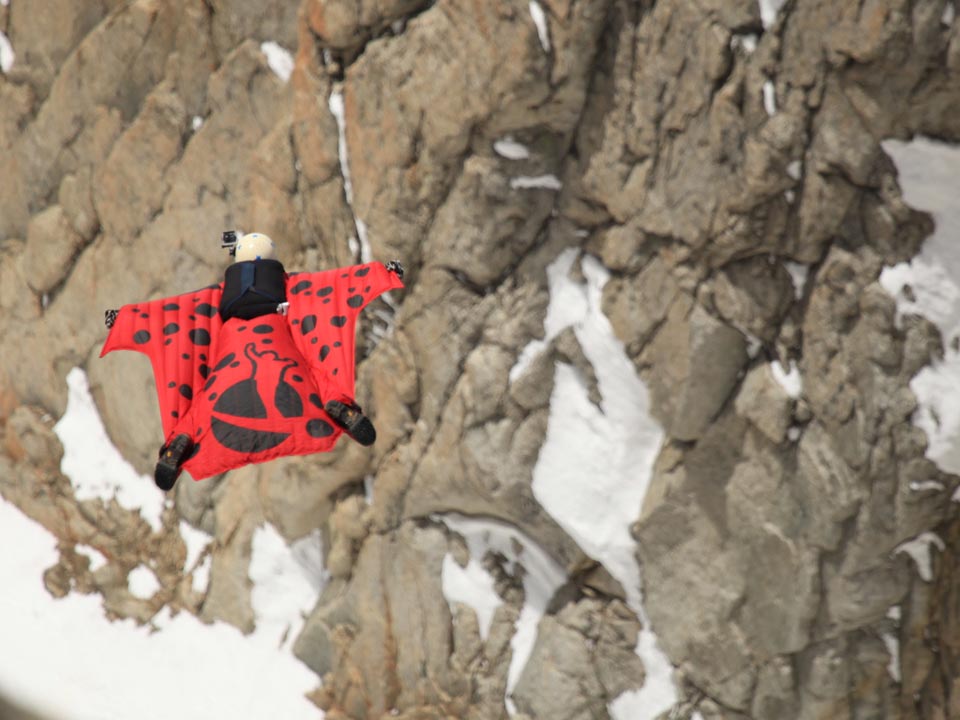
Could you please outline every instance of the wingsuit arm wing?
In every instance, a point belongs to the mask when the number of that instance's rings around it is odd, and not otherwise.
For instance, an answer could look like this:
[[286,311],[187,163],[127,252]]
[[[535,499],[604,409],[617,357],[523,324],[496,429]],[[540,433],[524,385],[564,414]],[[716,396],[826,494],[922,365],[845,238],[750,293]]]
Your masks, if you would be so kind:
[[295,343],[310,365],[324,403],[330,400],[353,400],[355,391],[355,329],[358,315],[367,304],[387,291],[404,287],[399,262],[392,270],[379,261],[319,272],[289,274],[287,282],[287,299],[290,304],[287,317]]
[[222,290],[220,284],[193,292],[143,303],[126,305],[116,310],[107,310],[105,318],[109,332],[101,353],[101,357],[115,350],[133,350],[147,355],[151,360],[165,437],[169,435],[179,418],[185,416],[192,403],[194,391],[202,387],[210,370],[208,363],[216,354],[215,342],[221,321],[217,311]]

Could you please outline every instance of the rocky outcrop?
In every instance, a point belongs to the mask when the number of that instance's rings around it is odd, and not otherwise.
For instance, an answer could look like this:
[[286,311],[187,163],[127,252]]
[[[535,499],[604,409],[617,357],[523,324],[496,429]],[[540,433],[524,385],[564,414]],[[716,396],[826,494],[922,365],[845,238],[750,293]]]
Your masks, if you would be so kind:
[[[145,0],[70,4],[40,15],[14,0],[0,16],[17,58],[0,83],[0,333],[7,339],[0,353],[0,493],[61,538],[61,561],[44,575],[50,593],[99,592],[109,613],[147,622],[163,605],[253,629],[248,566],[255,529],[269,520],[290,542],[321,529],[331,578],[296,642],[296,654],[319,675],[315,700],[331,718],[505,717],[507,687],[518,717],[607,718],[615,698],[648,682],[650,671],[634,651],[639,631],[652,628],[676,673],[677,712],[713,718],[936,718],[958,716],[955,479],[927,460],[909,381],[947,342],[922,317],[902,317],[877,280],[883,267],[910,259],[933,228],[931,218],[907,206],[880,140],[922,133],[960,142],[960,28],[951,1],[847,3],[772,3],[671,0],[303,2]],[[84,366],[111,438],[139,469],[149,473],[161,437],[148,362],[125,356],[98,360],[104,308],[206,286],[222,272],[218,233],[231,227],[264,231],[279,241],[287,268],[316,268],[400,256],[408,270],[406,291],[367,309],[361,329],[357,398],[378,424],[379,440],[370,450],[343,441],[331,454],[257,465],[205,483],[180,482],[159,530],[119,505],[79,499],[59,469],[60,446],[50,424],[66,407],[65,375]],[[533,493],[534,469],[555,415],[556,366],[569,366],[596,408],[609,399],[574,323],[559,328],[549,276],[555,260],[568,249],[597,261],[609,275],[597,299],[633,369],[649,389],[651,413],[666,433],[632,528],[646,617],[621,582]],[[546,601],[528,660],[510,675],[520,617],[531,608],[531,556],[484,555],[499,603],[487,628],[470,607],[444,598],[444,564],[472,562],[468,542],[442,523],[448,513],[485,518],[523,531],[567,576]],[[195,591],[179,523],[186,522],[212,536],[210,587]],[[928,531],[944,537],[930,580],[920,578],[902,544]],[[154,571],[161,588],[148,600],[131,595],[125,578],[142,564]],[[295,54],[289,79],[274,73],[261,45],[271,40]],[[576,261],[564,281],[586,294],[596,289]],[[108,560],[93,572],[78,544],[97,548]],[[884,638],[900,642],[895,673]]]

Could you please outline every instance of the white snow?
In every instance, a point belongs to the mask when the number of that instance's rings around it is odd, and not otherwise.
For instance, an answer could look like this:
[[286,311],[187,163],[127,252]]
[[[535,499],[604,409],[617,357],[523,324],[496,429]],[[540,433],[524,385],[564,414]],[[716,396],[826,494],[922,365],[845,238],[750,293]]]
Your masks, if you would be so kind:
[[756,49],[758,42],[758,37],[754,34],[735,34],[731,36],[730,43],[731,50],[739,47],[743,48],[747,54],[752,54]]
[[[945,348],[944,358],[922,369],[912,380],[910,386],[917,398],[918,407],[913,420],[928,436],[927,456],[946,472],[960,473],[960,350],[953,346],[954,339],[960,336],[960,205],[957,201],[957,189],[960,185],[960,146],[948,145],[924,137],[907,142],[887,140],[881,144],[896,164],[905,201],[914,208],[930,212],[935,222],[935,230],[923,245],[919,254],[909,262],[885,268],[880,277],[880,284],[896,299],[898,312],[921,314],[936,324],[941,332]],[[912,291],[912,300],[905,291],[907,285]]]
[[545,324],[547,339],[571,326],[595,372],[601,397],[600,409],[590,401],[587,387],[575,369],[563,363],[556,366],[546,437],[533,472],[533,492],[539,503],[555,519],[589,556],[601,563],[624,588],[630,606],[644,624],[636,648],[647,669],[646,683],[639,691],[625,693],[609,706],[616,720],[653,718],[677,701],[670,664],[658,649],[642,605],[639,570],[629,526],[637,519],[664,433],[650,415],[647,391],[601,308],[601,293],[610,273],[595,259],[586,255],[582,261],[585,285],[572,280],[569,273],[579,251],[568,248],[547,268],[550,297]]
[[161,515],[164,508],[165,496],[155,485],[151,478],[139,475],[110,442],[90,393],[86,373],[75,367],[67,375],[68,394],[67,407],[63,416],[53,429],[60,439],[64,449],[61,471],[70,478],[77,500],[100,499],[106,502],[113,498],[123,507],[130,510],[139,510],[141,516],[157,531],[161,530]]
[[191,123],[191,126],[194,131],[196,131],[200,129],[204,123],[204,119],[200,116],[193,116]]
[[322,541],[318,530],[289,546],[273,525],[267,523],[257,529],[253,536],[249,576],[253,584],[251,600],[256,620],[257,634],[289,648],[302,628],[305,615],[313,608],[325,582],[322,564]]
[[267,60],[268,66],[284,83],[288,82],[294,68],[294,61],[290,52],[274,41],[268,41],[262,43],[260,47]]
[[510,184],[512,189],[538,189],[561,190],[562,184],[558,178],[552,174],[546,174],[538,176],[520,176],[512,178]]
[[802,162],[799,160],[793,160],[788,164],[786,169],[788,176],[795,180],[800,180],[802,173]]
[[934,533],[929,531],[922,533],[912,540],[903,543],[893,550],[893,554],[903,552],[909,555],[914,561],[921,579],[927,582],[932,581],[931,546],[935,546],[942,552],[945,546],[941,538]]
[[447,554],[444,559],[442,570],[442,591],[448,603],[462,603],[472,608],[477,616],[481,641],[486,640],[495,610],[502,603],[494,588],[494,578],[484,569],[479,561],[472,554],[467,567],[463,568],[453,559],[452,555]]
[[763,95],[764,107],[769,116],[773,116],[777,112],[775,88],[773,82],[770,80],[766,80],[763,85]]
[[154,572],[144,565],[140,564],[128,574],[128,589],[133,596],[142,599],[150,599],[162,587]]
[[759,0],[761,19],[764,29],[767,30],[773,26],[782,7],[787,0]]
[[529,158],[530,153],[527,147],[520,143],[515,141],[512,137],[507,136],[499,140],[495,141],[493,147],[495,152],[506,159],[515,160],[521,160]]
[[0,6],[8,6],[10,2],[10,0],[0,0]]
[[[203,720],[222,717],[282,717],[294,720],[316,720],[323,715],[303,696],[318,686],[318,677],[279,645],[280,633],[301,623],[303,610],[311,608],[319,590],[319,535],[313,535],[288,547],[268,531],[257,534],[251,563],[252,597],[259,628],[249,637],[227,624],[206,625],[185,611],[172,617],[166,608],[147,626],[137,626],[132,620],[112,622],[105,618],[101,596],[73,593],[57,601],[43,587],[43,571],[58,562],[57,540],[0,496],[0,545],[17,551],[0,554],[0,633],[4,651],[0,655],[0,688],[17,703],[55,719],[86,720],[168,720]],[[55,429],[64,447],[63,469],[80,497],[116,497],[125,508],[139,509],[144,516],[158,521],[164,500],[149,478],[138,476],[110,443],[89,393],[85,374],[77,368],[68,373],[68,408]],[[211,538],[181,521],[179,530],[187,546],[186,572],[194,568],[194,589],[204,590],[209,578],[210,554],[197,566]],[[128,574],[128,589],[137,597],[150,598],[160,586],[151,568],[141,564]],[[93,560],[92,570],[106,562],[98,550],[81,544],[75,549]],[[55,678],[56,692],[51,692],[51,678]]]
[[303,695],[317,687],[317,676],[298,661],[256,635],[245,637],[236,629],[222,623],[207,626],[185,611],[172,618],[166,610],[154,619],[155,628],[138,626],[132,621],[109,622],[105,617],[100,596],[73,594],[56,601],[44,589],[41,577],[44,569],[57,562],[56,538],[0,498],[0,545],[17,551],[0,553],[0,576],[4,579],[0,598],[0,635],[4,646],[0,658],[0,688],[15,702],[54,719],[85,720],[170,720],[209,720],[213,718],[282,717],[286,720],[316,720],[323,715]]
[[799,426],[794,425],[790,427],[787,431],[787,438],[792,442],[796,442],[800,438],[801,434],[801,430]]
[[909,485],[909,489],[916,492],[935,491],[941,491],[945,490],[945,486],[941,482],[933,480],[919,482],[911,481]]
[[[211,536],[204,532],[195,528],[185,521],[181,520],[179,527],[181,536],[186,546],[187,554],[183,569],[185,573],[192,572],[192,589],[196,592],[201,593],[205,592],[209,584],[209,575],[213,557],[208,552],[204,557],[203,555],[208,549],[212,540]],[[202,555],[203,561],[198,565]]]
[[798,368],[795,361],[791,360],[789,370],[786,370],[780,362],[775,360],[770,363],[770,368],[774,378],[787,394],[790,397],[795,399],[799,397],[802,391],[802,379]]
[[550,44],[548,28],[545,13],[540,3],[536,0],[530,0],[529,5],[529,9],[538,33],[539,40],[542,47],[545,52],[550,52]]
[[881,638],[885,645],[890,656],[887,666],[887,670],[889,675],[893,681],[899,683],[901,679],[899,654],[900,655],[899,641],[897,637],[891,633],[882,633]]
[[807,280],[809,273],[809,266],[805,264],[789,261],[785,261],[784,265],[790,276],[794,286],[795,298],[798,300],[802,299]]
[[949,26],[953,24],[955,17],[955,9],[951,0],[949,0],[945,5],[941,20],[942,24]]
[[79,554],[86,556],[90,560],[89,568],[90,572],[95,572],[100,568],[107,564],[107,559],[100,551],[88,545],[82,544],[75,545],[75,551]]
[[[900,663],[900,648],[899,639],[897,635],[891,632],[881,633],[881,638],[886,646],[890,657],[887,667],[889,676],[897,683],[901,682]],[[888,610],[886,617],[895,621],[898,628],[901,615],[901,611],[899,606],[891,606]]]
[[0,70],[5,74],[9,73],[13,66],[15,58],[15,53],[9,40],[3,32],[0,32]]
[[481,629],[481,637],[486,638],[494,612],[502,602],[493,588],[493,578],[480,564],[488,551],[500,552],[507,560],[506,571],[516,574],[518,564],[523,566],[522,580],[525,594],[525,601],[511,641],[512,655],[508,671],[507,690],[507,709],[513,708],[509,697],[532,651],[539,623],[552,596],[567,579],[565,571],[534,541],[516,528],[495,520],[474,518],[452,513],[432,516],[464,538],[470,552],[470,560],[467,568],[461,568],[449,554],[444,560],[442,583],[444,594],[449,602],[461,602],[473,608],[477,614]]
[[368,240],[366,224],[357,216],[353,206],[353,194],[346,138],[345,111],[342,89],[338,88],[331,92],[328,102],[328,106],[337,123],[338,131],[338,150],[341,172],[343,178],[345,196],[354,218],[357,236],[348,240],[352,253],[357,254],[357,247],[354,243],[359,242],[359,255],[361,263],[367,263],[372,261],[372,251]]

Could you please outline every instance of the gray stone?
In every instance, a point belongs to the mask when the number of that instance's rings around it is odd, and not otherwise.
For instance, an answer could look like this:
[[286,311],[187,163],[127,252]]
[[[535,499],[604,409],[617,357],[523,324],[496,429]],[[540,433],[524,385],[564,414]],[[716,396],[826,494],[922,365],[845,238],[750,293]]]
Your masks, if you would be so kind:
[[644,361],[654,366],[648,376],[654,415],[661,421],[669,436],[682,440],[696,440],[719,412],[729,396],[747,359],[745,338],[740,332],[713,317],[687,296],[682,295],[673,304],[664,324],[644,353]]
[[774,377],[769,363],[763,363],[752,368],[746,375],[735,400],[735,408],[738,413],[747,419],[762,433],[774,443],[779,443],[784,440],[791,421],[793,401]]
[[84,244],[83,239],[72,226],[61,206],[53,205],[33,218],[28,226],[26,247],[22,258],[24,275],[34,291],[41,294],[49,293],[68,275],[76,255]]
[[[833,441],[820,424],[813,423],[807,427],[799,444],[795,485],[800,500],[809,515],[806,528],[806,533],[810,543],[825,550],[835,549],[840,541],[843,522],[853,516],[866,495],[859,478],[833,448]],[[828,497],[830,502],[823,502]]]

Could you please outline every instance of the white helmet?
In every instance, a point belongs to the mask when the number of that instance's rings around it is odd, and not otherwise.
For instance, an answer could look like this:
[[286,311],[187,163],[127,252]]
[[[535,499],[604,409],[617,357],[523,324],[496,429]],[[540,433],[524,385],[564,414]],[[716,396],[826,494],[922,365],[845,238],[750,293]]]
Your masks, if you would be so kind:
[[271,238],[264,234],[255,232],[242,235],[236,244],[235,261],[238,262],[265,259],[276,259],[275,247]]

